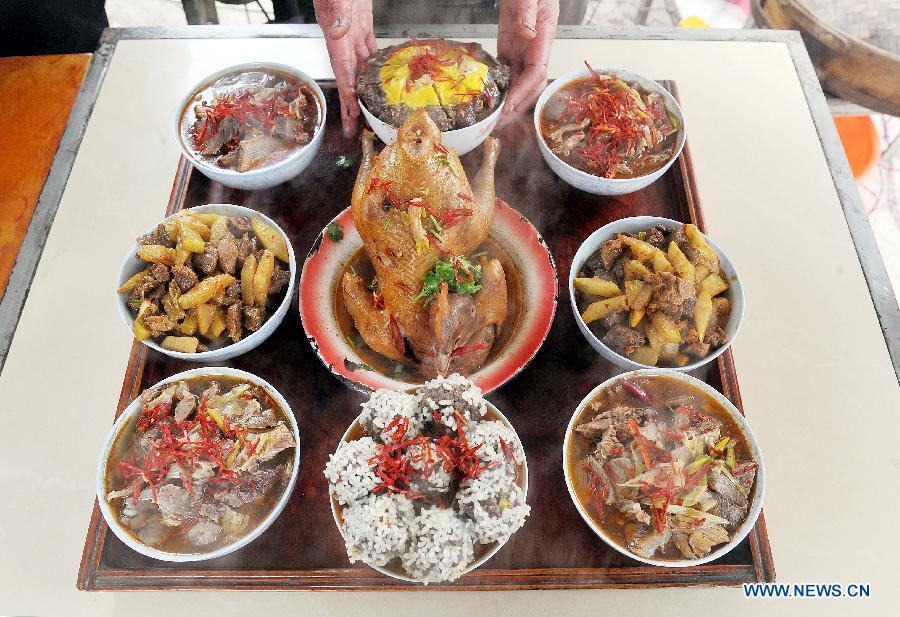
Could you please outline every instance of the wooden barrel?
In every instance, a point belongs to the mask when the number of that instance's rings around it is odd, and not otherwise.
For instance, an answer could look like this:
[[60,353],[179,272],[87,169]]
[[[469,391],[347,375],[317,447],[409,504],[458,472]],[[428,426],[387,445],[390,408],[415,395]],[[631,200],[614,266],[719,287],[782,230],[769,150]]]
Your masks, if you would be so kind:
[[844,99],[883,113],[900,116],[900,56],[897,52],[900,47],[900,0],[831,0],[827,3],[811,0],[811,6],[796,0],[752,0],[752,11],[758,24],[773,28],[799,31],[804,41],[824,89]]

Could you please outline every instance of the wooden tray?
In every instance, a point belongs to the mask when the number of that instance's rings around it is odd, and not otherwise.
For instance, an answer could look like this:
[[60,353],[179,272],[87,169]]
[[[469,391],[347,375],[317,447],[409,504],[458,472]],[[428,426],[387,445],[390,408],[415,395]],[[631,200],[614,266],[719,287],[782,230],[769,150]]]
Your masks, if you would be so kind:
[[[303,335],[296,300],[282,325],[262,346],[226,364],[261,375],[285,396],[297,416],[303,448],[295,493],[278,519],[258,539],[234,553],[215,560],[183,564],[155,561],[126,548],[108,529],[95,502],[76,585],[82,590],[160,589],[304,589],[308,590],[457,589],[475,590],[729,585],[773,581],[776,575],[762,514],[748,537],[729,554],[710,564],[688,568],[648,567],[609,548],[584,523],[567,493],[562,470],[562,444],[565,428],[578,402],[596,385],[619,371],[593,351],[578,331],[564,285],[575,250],[590,233],[610,221],[631,215],[658,215],[704,226],[687,146],[677,163],[659,180],[642,191],[619,198],[598,197],[575,190],[557,178],[540,157],[530,115],[497,133],[503,146],[497,169],[497,194],[530,219],[547,240],[559,267],[559,304],[552,331],[532,363],[514,379],[488,397],[515,424],[529,459],[531,517],[506,546],[484,566],[451,584],[414,586],[384,576],[364,565],[349,563],[340,534],[333,522],[323,470],[344,431],[357,414],[364,397],[343,385],[323,367]],[[300,262],[329,220],[349,203],[357,166],[345,171],[334,164],[341,153],[359,161],[359,141],[346,141],[341,134],[334,86],[325,89],[330,109],[325,140],[315,162],[296,180],[267,191],[239,192],[210,181],[182,158],[178,168],[167,212],[206,203],[237,203],[263,212],[278,222],[291,238]],[[119,412],[144,389],[165,377],[196,365],[172,359],[134,342],[118,405]],[[709,367],[693,374],[722,391],[740,410],[741,400],[730,350]],[[470,176],[481,160],[478,150],[463,158]]]

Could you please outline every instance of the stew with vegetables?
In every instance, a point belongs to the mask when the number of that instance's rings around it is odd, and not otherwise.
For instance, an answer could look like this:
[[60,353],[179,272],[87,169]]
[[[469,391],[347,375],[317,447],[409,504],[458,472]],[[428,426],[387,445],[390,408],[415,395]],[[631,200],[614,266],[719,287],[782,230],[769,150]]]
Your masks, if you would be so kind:
[[656,375],[622,378],[598,394],[582,411],[577,419],[567,454],[568,469],[578,499],[596,525],[616,543],[640,557],[672,560],[701,558],[731,539],[746,519],[753,501],[758,464],[754,459],[747,439],[726,408],[709,395],[677,378]]

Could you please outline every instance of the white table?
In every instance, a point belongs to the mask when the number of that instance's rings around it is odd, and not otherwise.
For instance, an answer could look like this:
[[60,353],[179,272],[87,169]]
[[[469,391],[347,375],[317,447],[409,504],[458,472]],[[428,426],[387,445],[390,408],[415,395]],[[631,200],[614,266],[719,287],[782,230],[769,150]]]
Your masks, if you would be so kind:
[[[92,502],[96,461],[112,418],[132,337],[122,325],[111,296],[120,260],[135,236],[161,218],[179,155],[171,130],[173,112],[184,91],[208,72],[249,59],[294,63],[316,78],[332,78],[323,42],[309,26],[119,31],[108,34],[92,65],[0,310],[0,340],[15,333],[0,379],[0,425],[3,429],[0,496],[0,614],[130,615],[379,614],[518,615],[595,614],[661,615],[713,610],[718,614],[891,614],[900,600],[897,560],[900,551],[897,435],[900,431],[900,393],[896,370],[900,317],[820,90],[799,37],[789,32],[561,29],[551,57],[550,76],[569,71],[587,58],[595,64],[621,66],[678,83],[708,229],[740,268],[747,294],[747,313],[734,352],[745,408],[763,449],[769,474],[765,508],[779,582],[869,582],[873,596],[864,600],[745,600],[740,588],[399,594],[340,593],[158,592],[88,593],[75,590],[75,580]],[[469,27],[445,30],[443,34],[476,39],[493,52],[491,30]]]

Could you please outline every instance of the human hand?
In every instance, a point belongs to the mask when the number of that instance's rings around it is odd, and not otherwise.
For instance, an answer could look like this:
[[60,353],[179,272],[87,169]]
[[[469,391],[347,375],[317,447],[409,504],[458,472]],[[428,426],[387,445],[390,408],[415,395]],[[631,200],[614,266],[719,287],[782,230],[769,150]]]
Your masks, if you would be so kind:
[[554,39],[559,13],[559,0],[503,0],[500,7],[499,28],[497,46],[499,59],[512,68],[512,85],[507,95],[499,125],[503,126],[529,109],[545,86],[550,49]]
[[354,136],[358,127],[360,109],[358,104],[355,86],[358,65],[377,49],[373,28],[373,17],[372,0],[314,0],[316,18],[326,38],[326,45],[338,88],[341,108],[341,117],[344,137],[350,138]]

